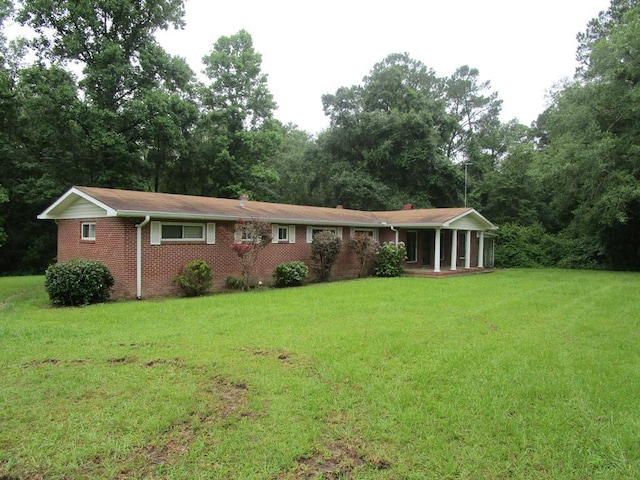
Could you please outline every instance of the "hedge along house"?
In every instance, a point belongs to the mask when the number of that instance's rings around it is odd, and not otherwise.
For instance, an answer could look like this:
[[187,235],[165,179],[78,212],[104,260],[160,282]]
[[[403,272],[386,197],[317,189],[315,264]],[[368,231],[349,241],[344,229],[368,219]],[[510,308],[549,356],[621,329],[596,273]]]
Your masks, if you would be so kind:
[[271,283],[271,273],[279,263],[296,260],[302,261],[311,266],[311,244],[314,233],[324,230],[331,230],[344,241],[342,251],[332,271],[334,278],[352,278],[358,275],[356,256],[347,246],[350,238],[357,233],[371,234],[377,242],[404,242],[408,250],[407,268],[420,268],[435,274],[464,269],[491,267],[493,238],[490,233],[498,228],[472,208],[413,209],[408,206],[399,211],[370,212],[336,208],[313,207],[249,201],[246,197],[237,200],[89,187],[72,187],[37,218],[57,221],[58,227],[58,261],[80,258],[99,260],[107,265],[115,279],[114,297],[140,298],[176,294],[173,278],[180,273],[186,264],[194,260],[204,260],[212,266],[216,287],[224,286],[226,276],[240,276],[240,262],[230,243],[243,239],[224,234],[236,231],[243,221],[258,220],[271,223],[273,239],[256,261],[253,281]]

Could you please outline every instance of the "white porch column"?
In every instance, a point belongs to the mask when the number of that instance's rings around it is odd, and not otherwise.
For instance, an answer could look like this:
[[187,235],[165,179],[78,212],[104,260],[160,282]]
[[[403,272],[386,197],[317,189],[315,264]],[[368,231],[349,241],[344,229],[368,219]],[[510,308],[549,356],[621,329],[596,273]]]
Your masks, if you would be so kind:
[[465,269],[470,269],[471,265],[471,230],[467,230],[465,234],[466,235],[465,242]]
[[457,241],[458,231],[456,230],[452,230],[451,254],[450,258],[451,258],[451,265],[450,269],[454,271],[457,270]]
[[435,229],[434,242],[434,273],[441,273],[440,257],[441,259],[441,229]]
[[480,268],[484,268],[484,231],[480,231],[479,234],[478,255],[478,262],[477,266]]

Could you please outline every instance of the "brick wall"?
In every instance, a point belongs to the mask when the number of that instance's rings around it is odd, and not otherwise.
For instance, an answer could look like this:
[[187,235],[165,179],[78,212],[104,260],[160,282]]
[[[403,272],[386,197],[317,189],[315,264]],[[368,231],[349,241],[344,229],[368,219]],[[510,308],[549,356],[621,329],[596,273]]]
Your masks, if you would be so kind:
[[[63,220],[58,221],[58,234],[57,259],[61,262],[74,258],[93,259],[102,261],[109,269],[116,280],[113,291],[113,296],[135,296],[135,264],[136,260],[135,251],[135,221],[130,219],[100,218],[99,219]],[[95,240],[81,240],[81,225],[86,222],[96,222]]]
[[[106,263],[116,281],[113,291],[113,297],[132,298],[136,296],[136,225],[141,219],[99,218],[79,220],[60,220],[58,226],[58,261],[64,261],[74,258],[96,259]],[[226,276],[240,277],[241,271],[240,260],[230,247],[229,237],[224,235],[224,231],[233,231],[235,223],[231,222],[216,222],[216,244],[210,245],[203,241],[184,241],[166,242],[159,245],[150,245],[150,224],[143,227],[142,246],[142,297],[175,295],[179,292],[172,279],[180,273],[185,265],[194,260],[204,260],[211,265],[214,273],[214,289],[224,288]],[[296,229],[296,243],[272,243],[261,251],[257,259],[251,280],[254,284],[260,281],[267,285],[272,284],[272,271],[279,263],[295,260],[303,261],[312,269],[311,244],[306,243],[306,226],[300,224]],[[332,271],[334,278],[353,278],[358,276],[357,262],[354,254],[348,250],[349,229],[345,228],[343,232],[343,249]],[[89,221],[96,222],[96,241],[81,240],[81,224]]]
[[[74,258],[96,259],[106,263],[116,281],[113,291],[113,297],[135,298],[136,294],[136,225],[143,219],[98,218],[79,220],[60,220],[58,224],[58,261],[64,261]],[[230,247],[230,236],[224,233],[234,231],[235,222],[216,222],[216,243],[212,245],[202,241],[186,241],[166,242],[160,245],[150,245],[150,223],[143,228],[142,245],[142,297],[175,295],[179,292],[172,279],[180,273],[185,265],[194,260],[204,260],[211,265],[214,273],[214,289],[224,288],[226,276],[240,277],[241,271],[240,260]],[[295,234],[296,243],[270,243],[258,256],[251,281],[254,285],[261,280],[266,286],[272,283],[272,272],[279,263],[295,260],[308,264],[312,278],[311,244],[306,242],[307,226],[297,225]],[[356,278],[359,272],[356,255],[348,248],[350,228],[343,228],[341,253],[332,271],[332,277],[336,279]],[[81,225],[85,222],[96,222],[96,240],[81,240]],[[394,242],[397,234],[389,228],[380,228],[379,233],[379,242]],[[442,246],[445,250],[443,268],[450,263],[450,231]],[[477,247],[476,232],[472,232],[472,266],[477,265]],[[418,263],[410,265],[423,265],[422,247],[420,243]],[[406,241],[406,231],[400,230],[398,236],[399,241]],[[458,266],[464,266],[464,260],[458,260]],[[423,236],[419,235],[419,241],[423,242]]]

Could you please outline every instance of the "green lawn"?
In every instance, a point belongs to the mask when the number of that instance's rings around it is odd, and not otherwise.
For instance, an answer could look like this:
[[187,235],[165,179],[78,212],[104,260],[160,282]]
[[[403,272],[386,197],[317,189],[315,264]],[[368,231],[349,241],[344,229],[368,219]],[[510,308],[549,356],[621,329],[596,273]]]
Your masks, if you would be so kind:
[[640,274],[546,270],[515,270],[445,279],[411,278],[358,280],[281,290],[211,296],[204,298],[112,303],[75,309],[49,308],[41,277],[0,278],[0,479],[114,478],[238,479],[636,479],[640,470]]

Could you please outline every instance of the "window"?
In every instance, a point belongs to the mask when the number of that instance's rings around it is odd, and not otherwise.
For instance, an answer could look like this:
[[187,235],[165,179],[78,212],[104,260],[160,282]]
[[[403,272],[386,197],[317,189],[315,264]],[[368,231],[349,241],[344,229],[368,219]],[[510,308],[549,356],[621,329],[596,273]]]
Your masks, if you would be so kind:
[[150,227],[150,241],[151,245],[160,245],[165,242],[190,241],[206,241],[207,244],[215,244],[216,224],[212,223],[203,224],[199,223],[184,223],[152,221]]
[[350,235],[352,239],[355,235],[367,235],[372,237],[377,243],[379,240],[379,232],[377,228],[369,228],[351,227],[350,231]]
[[296,243],[295,237],[296,225],[282,225],[272,224],[272,243]]
[[82,223],[81,230],[81,239],[84,240],[95,240],[96,228],[96,223],[94,222],[88,222],[86,223]]
[[277,237],[278,241],[287,242],[288,242],[289,232],[289,228],[285,226],[278,226]]
[[204,225],[197,224],[162,223],[162,240],[204,240]]
[[307,226],[307,243],[312,243],[313,236],[323,231],[331,231],[342,240],[342,227],[329,227],[311,226]]

